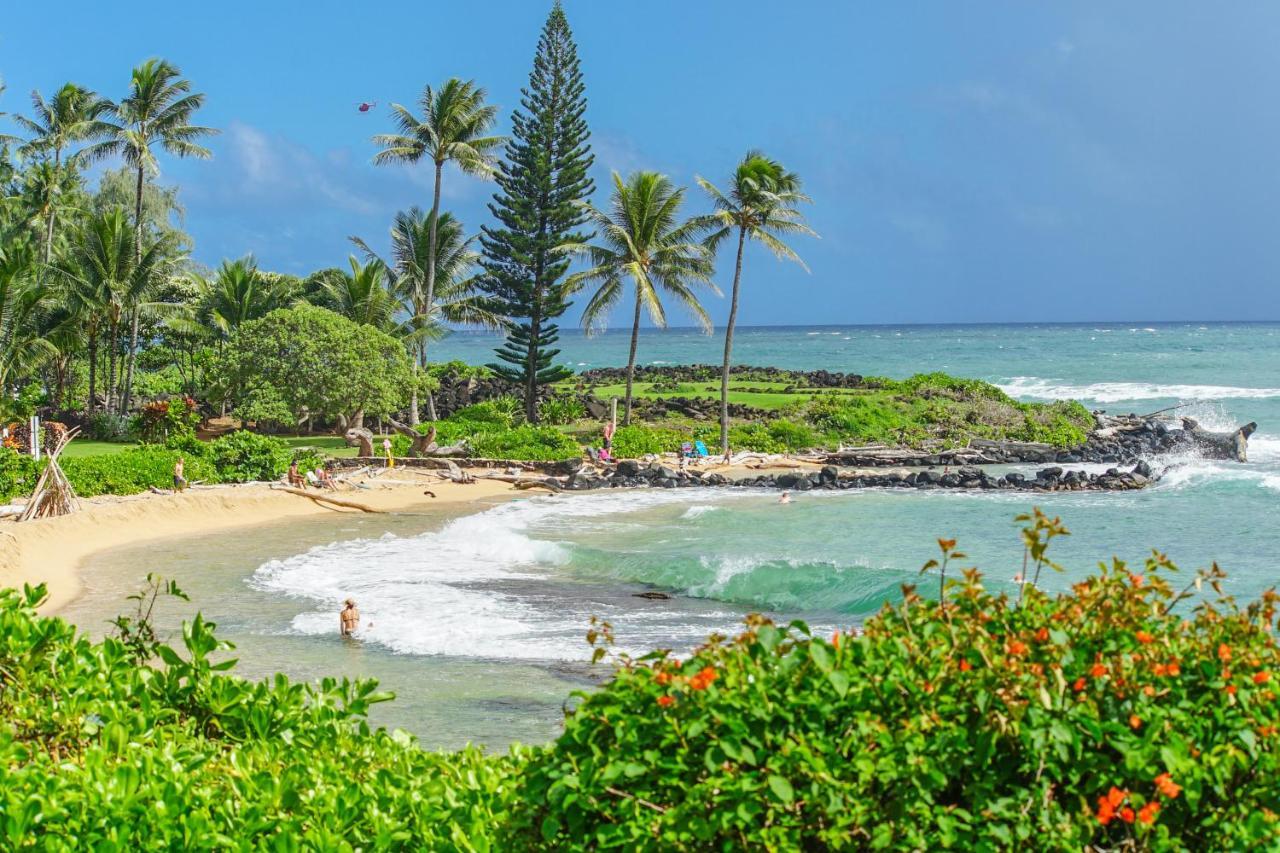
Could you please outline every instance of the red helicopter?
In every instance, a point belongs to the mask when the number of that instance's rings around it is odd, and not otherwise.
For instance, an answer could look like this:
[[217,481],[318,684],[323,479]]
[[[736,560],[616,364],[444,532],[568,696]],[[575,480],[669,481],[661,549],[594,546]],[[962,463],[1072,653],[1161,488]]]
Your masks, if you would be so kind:
[[360,102],[357,106],[358,111],[362,113],[366,113],[377,106],[377,102]]

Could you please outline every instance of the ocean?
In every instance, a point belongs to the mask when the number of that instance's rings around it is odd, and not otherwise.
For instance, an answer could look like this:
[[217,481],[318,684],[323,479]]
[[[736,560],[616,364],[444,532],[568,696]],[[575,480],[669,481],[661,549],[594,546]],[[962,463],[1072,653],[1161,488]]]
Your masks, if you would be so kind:
[[[402,698],[374,720],[413,729],[428,745],[448,747],[475,740],[493,746],[554,737],[568,694],[598,679],[583,637],[593,615],[611,621],[620,650],[636,654],[657,647],[688,650],[712,632],[731,632],[747,612],[762,611],[823,630],[856,624],[899,596],[901,584],[918,582],[920,565],[935,555],[937,537],[954,538],[991,584],[1012,586],[1022,558],[1014,516],[1036,505],[1062,519],[1073,534],[1055,543],[1053,554],[1066,570],[1042,580],[1048,589],[1061,589],[1115,557],[1139,565],[1153,548],[1168,554],[1186,575],[1216,560],[1228,574],[1226,590],[1244,602],[1276,583],[1273,557],[1280,549],[1280,323],[1083,324],[744,328],[736,333],[735,362],[900,377],[931,370],[984,379],[1023,400],[1079,399],[1091,408],[1144,414],[1172,406],[1218,430],[1257,420],[1248,464],[1184,457],[1151,461],[1169,469],[1158,485],[1142,492],[1043,494],[891,490],[799,494],[782,507],[774,494],[747,490],[612,492],[527,498],[466,513],[352,520],[341,532],[312,521],[217,538],[167,561],[193,587],[194,604],[221,622],[241,649],[247,675],[282,670],[307,678],[329,671],[377,675]],[[76,620],[106,619],[119,580],[150,569],[141,549],[126,549],[101,557],[101,576],[67,614]],[[715,363],[722,340],[678,329],[642,333],[639,361],[646,364]],[[609,333],[591,339],[566,331],[560,359],[577,369],[625,364],[627,334]],[[432,358],[486,362],[496,341],[492,335],[457,333],[434,347]],[[358,645],[334,637],[338,602],[353,594],[373,626]],[[651,589],[672,594],[670,601],[638,597]]]

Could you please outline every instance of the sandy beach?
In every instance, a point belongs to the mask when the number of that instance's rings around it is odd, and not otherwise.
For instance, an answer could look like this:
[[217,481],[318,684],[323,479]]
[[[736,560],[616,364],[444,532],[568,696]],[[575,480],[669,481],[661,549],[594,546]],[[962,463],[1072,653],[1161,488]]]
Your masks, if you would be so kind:
[[[332,507],[262,484],[197,487],[180,494],[109,496],[81,500],[82,510],[69,516],[23,522],[0,522],[0,587],[21,587],[25,584],[47,584],[49,595],[40,611],[52,614],[76,598],[80,590],[79,570],[85,561],[99,551],[130,544],[164,540],[318,514],[356,513],[361,510]],[[420,506],[438,506],[520,495],[509,483],[481,479],[469,484],[452,483],[397,470],[375,478],[357,480],[368,488],[347,488],[334,495],[337,499],[358,502],[380,512],[404,512]],[[424,495],[424,489],[434,493],[434,498]]]

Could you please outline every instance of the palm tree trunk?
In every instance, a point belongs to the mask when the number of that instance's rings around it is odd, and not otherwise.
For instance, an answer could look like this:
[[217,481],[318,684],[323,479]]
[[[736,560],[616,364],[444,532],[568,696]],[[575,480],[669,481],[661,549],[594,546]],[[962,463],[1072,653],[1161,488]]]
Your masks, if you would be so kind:
[[106,396],[107,413],[112,413],[116,400],[115,396],[116,388],[116,354],[118,339],[118,323],[114,319],[111,324],[108,345],[108,360]]
[[[132,383],[136,354],[140,308],[135,306],[132,312],[130,344],[127,354],[127,365],[121,400],[121,413],[127,413],[131,400]],[[135,265],[140,268],[143,254],[143,232],[142,209],[144,182],[144,172],[141,164],[137,170],[135,193]]]
[[730,376],[732,345],[739,300],[739,291],[745,240],[745,228],[740,228],[732,290],[731,307],[727,323],[721,384],[720,424],[721,428],[721,453],[726,455],[729,451],[728,437],[729,427],[728,402],[728,385]]
[[[437,256],[437,222],[439,213],[443,163],[438,161],[435,166],[433,201],[430,216],[429,239],[429,254],[427,270],[427,286],[424,316],[429,317],[434,304],[434,293]],[[437,420],[433,396],[429,391],[426,399],[429,420],[433,422]],[[424,367],[426,363],[426,341],[422,345],[422,357]]]
[[90,414],[94,413],[96,405],[97,351],[97,334],[95,329],[89,334],[88,345],[89,367],[89,393],[86,410]]
[[638,344],[642,305],[641,292],[637,283],[636,290],[636,299],[626,380],[625,405],[623,425],[628,427],[631,423],[632,401],[632,392],[634,369]]
[[[43,250],[43,264],[48,265],[51,259],[51,251],[55,225],[56,209],[51,198],[48,213],[46,220],[45,235]],[[55,181],[60,170],[60,149],[55,149],[55,156],[54,167]],[[40,276],[43,278],[43,269]]]

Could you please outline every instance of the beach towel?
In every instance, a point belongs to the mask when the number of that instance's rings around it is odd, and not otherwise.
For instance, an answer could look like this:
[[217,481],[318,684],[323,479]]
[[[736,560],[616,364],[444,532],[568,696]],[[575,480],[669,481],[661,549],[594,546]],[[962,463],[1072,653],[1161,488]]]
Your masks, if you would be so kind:
[[708,457],[709,453],[705,444],[701,439],[694,442],[694,448],[697,455],[701,457]]

